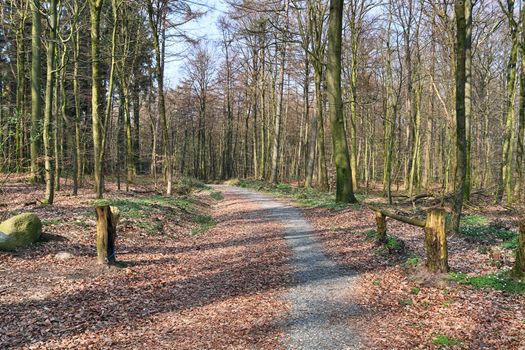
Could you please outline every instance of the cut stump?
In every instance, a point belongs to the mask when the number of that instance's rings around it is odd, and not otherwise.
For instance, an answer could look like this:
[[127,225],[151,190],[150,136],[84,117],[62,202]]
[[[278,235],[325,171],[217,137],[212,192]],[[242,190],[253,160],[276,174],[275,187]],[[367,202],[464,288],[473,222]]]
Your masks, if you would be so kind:
[[100,264],[112,264],[116,262],[115,249],[115,244],[117,220],[112,214],[110,206],[105,205],[96,207],[97,221],[96,243],[97,249],[97,262]]
[[432,209],[428,213],[424,230],[425,230],[425,245],[427,258],[426,263],[427,269],[431,272],[435,272],[444,273],[449,271],[447,245],[445,225],[445,211],[442,209]]

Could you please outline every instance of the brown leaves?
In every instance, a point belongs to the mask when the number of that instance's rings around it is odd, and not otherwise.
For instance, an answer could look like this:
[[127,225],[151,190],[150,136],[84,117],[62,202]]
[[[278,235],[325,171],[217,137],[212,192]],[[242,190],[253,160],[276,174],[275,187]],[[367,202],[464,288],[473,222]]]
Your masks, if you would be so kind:
[[[288,253],[279,224],[260,221],[253,213],[260,209],[257,205],[232,196],[218,203],[214,216],[219,224],[211,230],[196,237],[180,235],[178,239],[140,234],[131,227],[122,226],[117,239],[117,260],[124,263],[123,267],[108,267],[95,265],[94,223],[89,222],[86,227],[74,224],[74,219],[86,220],[77,210],[68,210],[80,207],[87,211],[86,197],[59,197],[56,202],[57,214],[41,211],[44,218],[59,218],[63,221],[46,225],[46,233],[63,237],[65,240],[51,240],[13,254],[0,254],[0,348],[33,348],[37,349],[94,348],[136,349],[151,348],[185,349],[208,348],[253,348],[272,349],[279,348],[279,329],[276,321],[286,316],[288,305],[281,299],[279,291],[291,282],[291,275],[287,265]],[[60,251],[72,252],[72,257],[66,260],[58,260],[54,257]],[[127,196],[113,190],[110,196]]]
[[[434,342],[436,336],[443,335],[461,341],[460,347],[471,349],[525,349],[525,298],[521,295],[508,295],[501,292],[475,289],[469,286],[432,283],[428,285],[420,282],[412,269],[405,267],[403,258],[396,256],[381,256],[376,254],[376,248],[367,236],[367,231],[375,229],[374,217],[370,211],[350,209],[331,214],[323,209],[308,210],[308,216],[324,241],[327,253],[341,266],[359,272],[352,297],[367,311],[357,320],[368,341],[368,347],[376,349],[419,349],[440,348]],[[485,273],[495,271],[487,255],[480,254],[476,246],[465,242],[459,237],[452,237],[449,242],[451,268],[455,271]],[[424,257],[423,235],[420,229],[390,220],[388,224],[389,233],[403,240],[412,252]]]

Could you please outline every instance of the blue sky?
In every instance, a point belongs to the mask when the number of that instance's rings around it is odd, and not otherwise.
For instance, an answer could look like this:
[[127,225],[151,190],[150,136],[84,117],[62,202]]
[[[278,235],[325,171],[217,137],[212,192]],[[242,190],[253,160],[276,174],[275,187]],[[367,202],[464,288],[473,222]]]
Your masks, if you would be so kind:
[[[184,25],[183,28],[188,35],[208,42],[220,39],[221,35],[217,26],[217,20],[227,9],[227,4],[222,0],[198,0],[195,2],[191,2],[192,9],[198,11],[206,11],[206,15],[197,20]],[[184,56],[187,52],[189,47],[187,43],[175,42],[176,41],[167,43],[166,52],[165,75],[165,85],[168,87],[175,87],[181,81],[183,73],[182,70],[185,60]]]

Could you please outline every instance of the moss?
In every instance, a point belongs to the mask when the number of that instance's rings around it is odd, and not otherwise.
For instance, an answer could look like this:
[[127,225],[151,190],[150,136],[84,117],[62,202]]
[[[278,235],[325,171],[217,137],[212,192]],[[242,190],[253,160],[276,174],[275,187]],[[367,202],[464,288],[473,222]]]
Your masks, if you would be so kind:
[[451,337],[444,335],[436,335],[433,340],[432,342],[434,345],[441,346],[457,346],[461,345],[461,341],[452,337]]
[[121,218],[126,219],[137,220],[137,226],[150,234],[157,234],[161,233],[164,226],[163,221],[158,217],[173,217],[176,213],[181,211],[188,212],[194,207],[195,202],[191,197],[181,196],[177,197],[173,196],[152,195],[147,197],[133,198],[107,199],[94,201],[93,205],[109,205],[113,208],[118,208]]
[[0,250],[15,250],[16,248],[28,245],[34,242],[40,238],[42,231],[42,222],[34,213],[24,213],[13,217],[5,221],[0,224]]
[[462,216],[460,224],[463,226],[485,226],[489,225],[490,221],[487,217],[480,215],[475,214],[473,215],[468,215]]

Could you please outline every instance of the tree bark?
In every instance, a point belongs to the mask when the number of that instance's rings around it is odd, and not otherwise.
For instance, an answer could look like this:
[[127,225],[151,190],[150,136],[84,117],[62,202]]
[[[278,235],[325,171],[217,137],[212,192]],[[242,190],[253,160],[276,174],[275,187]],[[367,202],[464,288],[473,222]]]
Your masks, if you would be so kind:
[[97,257],[97,262],[100,264],[112,264],[116,262],[115,248],[116,228],[118,219],[113,216],[110,206],[106,205],[107,206],[97,206],[96,209],[97,218],[96,235]]
[[45,101],[45,107],[43,127],[43,134],[45,179],[46,186],[45,197],[45,201],[49,204],[53,204],[55,188],[54,181],[55,164],[54,145],[52,128],[55,122],[53,112],[53,101],[55,89],[56,50],[57,28],[58,21],[57,12],[57,0],[51,0],[49,7],[49,38],[47,48],[47,67],[46,78]]
[[100,30],[100,19],[103,0],[89,0],[90,14],[91,55],[92,81],[92,101],[91,105],[92,109],[92,127],[93,139],[94,161],[95,194],[97,198],[102,198],[104,191],[103,166],[103,160],[101,156],[103,155],[103,146],[102,141],[103,135],[103,128],[100,117],[101,98],[100,59],[99,52]]
[[[431,272],[439,272],[444,273],[449,271],[448,260],[447,242],[446,238],[445,223],[445,211],[441,209],[433,209],[428,214],[425,229],[425,244],[427,257],[426,264],[427,269]],[[462,0],[457,1],[462,3]]]
[[352,183],[352,170],[350,166],[350,159],[348,151],[348,144],[344,127],[341,85],[341,55],[342,33],[342,22],[343,0],[330,0],[328,35],[328,54],[327,77],[327,87],[330,119],[332,128],[332,137],[334,154],[336,169],[336,201],[348,203],[352,203],[357,201],[354,195]]
[[456,141],[457,163],[457,175],[454,204],[453,205],[452,226],[453,232],[459,232],[460,219],[462,211],[465,188],[467,157],[466,130],[465,127],[465,96],[466,74],[466,48],[467,44],[466,21],[466,7],[470,6],[470,0],[456,0],[455,7],[457,32],[456,41]]
[[31,99],[32,103],[30,139],[31,175],[32,179],[34,182],[38,181],[39,173],[38,156],[39,158],[40,141],[39,143],[40,135],[39,124],[42,119],[42,102],[40,94],[41,88],[42,71],[41,68],[41,20],[40,11],[41,9],[39,0],[31,0],[32,24],[32,32],[31,36],[32,40],[32,58],[31,81]]

